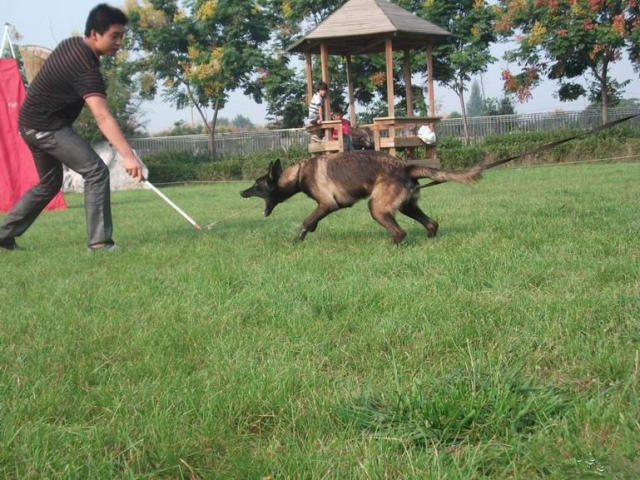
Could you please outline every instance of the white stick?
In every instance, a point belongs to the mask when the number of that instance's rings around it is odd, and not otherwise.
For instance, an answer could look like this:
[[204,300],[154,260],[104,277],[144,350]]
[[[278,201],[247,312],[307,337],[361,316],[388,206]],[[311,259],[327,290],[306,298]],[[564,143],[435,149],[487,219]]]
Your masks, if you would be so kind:
[[145,185],[151,189],[181,215],[197,230],[201,230],[201,227],[188,215],[173,202],[165,195],[146,179],[142,181]]

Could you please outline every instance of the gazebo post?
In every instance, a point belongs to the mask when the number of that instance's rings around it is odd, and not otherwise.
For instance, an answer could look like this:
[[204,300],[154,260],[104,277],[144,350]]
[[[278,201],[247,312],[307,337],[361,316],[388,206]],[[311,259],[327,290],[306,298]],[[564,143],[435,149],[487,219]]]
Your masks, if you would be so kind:
[[413,109],[412,86],[411,79],[410,56],[410,52],[408,49],[404,51],[403,67],[404,65],[404,74],[406,93],[406,117],[413,117]]
[[354,128],[356,124],[355,102],[354,97],[353,77],[352,72],[351,55],[347,54],[346,56],[347,78],[348,89],[349,103],[349,115],[351,124]]
[[307,88],[306,92],[307,96],[307,104],[310,103],[313,96],[313,88],[312,65],[312,57],[310,51],[305,51],[306,67],[306,84]]
[[[322,81],[329,85],[328,52],[328,45],[324,42],[320,44],[321,60],[321,67]],[[330,120],[330,94],[328,90],[325,98],[323,111],[324,117],[322,120]]]
[[[393,55],[392,38],[387,38],[385,41],[385,55],[386,73],[387,91],[388,113],[388,117],[392,118],[395,117],[394,98],[393,71]],[[395,138],[395,127],[389,127],[389,136],[391,139]],[[392,155],[396,154],[396,148],[390,148],[388,152]]]
[[434,117],[436,116],[435,108],[434,89],[434,80],[433,63],[432,48],[433,44],[431,42],[427,44],[426,56],[427,60],[428,91],[429,111],[429,116]]
[[386,75],[387,91],[388,113],[388,117],[395,117],[394,102],[394,96],[393,73],[393,56],[392,39],[388,37],[385,41],[385,53]]

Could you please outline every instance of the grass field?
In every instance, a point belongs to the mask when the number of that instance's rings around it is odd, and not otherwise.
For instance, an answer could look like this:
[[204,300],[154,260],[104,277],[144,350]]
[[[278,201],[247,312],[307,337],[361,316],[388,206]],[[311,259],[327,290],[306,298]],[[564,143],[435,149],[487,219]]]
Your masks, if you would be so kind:
[[259,199],[242,200],[238,193],[248,182],[165,189],[170,197],[204,225],[219,220],[212,229],[198,233],[150,191],[113,193],[113,209],[119,252],[92,254],[85,251],[85,226],[81,195],[68,195],[69,210],[45,213],[19,241],[23,251],[0,253],[0,478],[68,478],[317,479],[640,478],[640,163],[493,170],[475,187],[447,184],[423,190],[421,206],[441,224],[437,239],[427,239],[421,225],[400,217],[409,234],[402,245],[394,248],[386,231],[370,219],[365,202],[327,217],[303,244],[291,241],[314,202],[300,195],[277,207],[271,217],[262,219]]

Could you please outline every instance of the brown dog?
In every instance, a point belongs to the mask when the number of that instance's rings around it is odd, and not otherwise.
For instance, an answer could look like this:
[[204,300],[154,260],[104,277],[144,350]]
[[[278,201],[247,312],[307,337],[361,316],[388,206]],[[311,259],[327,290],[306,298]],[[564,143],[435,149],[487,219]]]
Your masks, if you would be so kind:
[[399,211],[422,224],[426,228],[428,237],[436,236],[438,224],[427,216],[417,205],[419,178],[430,178],[436,180],[470,183],[480,178],[482,169],[475,167],[457,172],[441,170],[407,162],[385,153],[374,151],[350,151],[307,159],[294,164],[283,171],[279,159],[271,163],[267,174],[257,179],[253,186],[240,193],[245,198],[255,196],[265,199],[264,215],[268,216],[277,204],[302,191],[318,203],[317,207],[304,221],[297,239],[303,240],[308,232],[313,232],[322,218],[339,209],[351,206],[360,199],[369,197],[369,208],[373,218],[388,230],[396,244],[403,240],[407,233],[396,223],[395,212]]

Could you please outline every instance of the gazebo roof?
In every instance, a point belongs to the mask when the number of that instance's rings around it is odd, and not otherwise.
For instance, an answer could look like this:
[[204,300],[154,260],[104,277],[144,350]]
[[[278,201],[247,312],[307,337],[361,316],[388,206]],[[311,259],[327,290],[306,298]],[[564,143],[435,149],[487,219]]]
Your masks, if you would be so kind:
[[445,41],[451,34],[442,28],[386,0],[349,0],[304,37],[288,47],[286,51],[302,53],[306,52],[319,53],[321,43],[327,44],[330,54],[352,54],[384,51],[384,38],[392,37],[395,50],[419,47],[424,47],[426,43],[435,43]]

